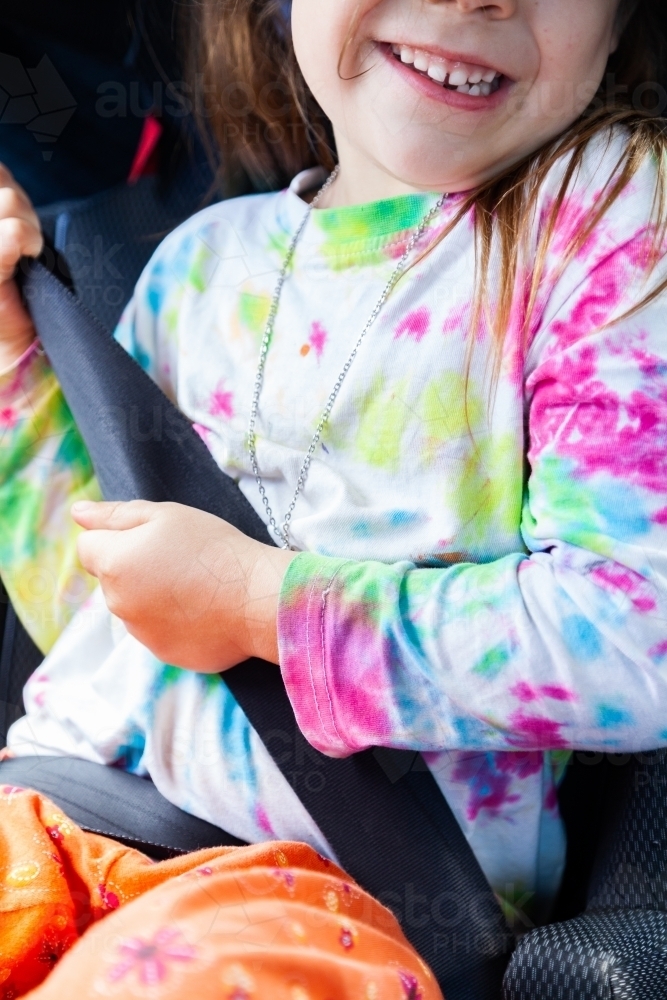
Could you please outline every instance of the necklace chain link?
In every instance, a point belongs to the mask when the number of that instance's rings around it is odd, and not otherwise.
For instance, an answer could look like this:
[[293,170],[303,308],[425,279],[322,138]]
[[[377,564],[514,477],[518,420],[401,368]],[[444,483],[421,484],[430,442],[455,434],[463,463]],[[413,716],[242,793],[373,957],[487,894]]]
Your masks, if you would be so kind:
[[252,469],[270,526],[284,548],[290,548],[289,533],[293,511],[305,484],[314,454],[346,377],[366,336],[376,321],[387,299],[405,270],[412,252],[432,221],[442,208],[448,195],[444,193],[423,218],[406,247],[335,382],[304,458],[297,481],[295,490],[281,526],[277,523],[269,502],[259,468],[256,447],[256,426],[267,358],[272,339],[283,286],[295,255],[296,248],[313,211],[339,175],[340,167],[337,166],[312,200],[288,247],[273,296],[261,344],[258,365],[253,388],[251,411],[247,435],[247,447]]

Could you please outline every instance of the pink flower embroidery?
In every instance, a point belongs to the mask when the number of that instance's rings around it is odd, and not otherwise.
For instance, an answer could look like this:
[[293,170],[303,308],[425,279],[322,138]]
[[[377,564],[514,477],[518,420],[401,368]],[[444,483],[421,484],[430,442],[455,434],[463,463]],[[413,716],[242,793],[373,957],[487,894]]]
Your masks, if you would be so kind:
[[399,971],[398,975],[403,989],[406,1000],[422,1000],[423,994],[419,987],[419,983],[417,979],[413,974],[403,971]]
[[156,932],[151,940],[147,941],[140,938],[127,939],[117,947],[122,956],[122,960],[109,971],[108,978],[110,982],[120,982],[131,972],[135,972],[141,984],[149,986],[157,985],[165,980],[170,962],[191,962],[197,953],[195,948],[181,942],[182,933],[176,929],[162,928]]
[[340,932],[339,939],[341,946],[346,950],[351,950],[354,946],[354,935],[352,930],[348,927],[342,927]]
[[103,905],[109,910],[114,910],[119,908],[120,902],[117,895],[113,892],[108,890],[104,884],[99,884],[98,889]]
[[13,797],[23,792],[25,789],[19,786],[6,785],[2,787],[2,793],[10,797]]
[[279,869],[274,869],[273,874],[277,880],[283,882],[288,891],[291,894],[294,890],[296,880],[292,872]]

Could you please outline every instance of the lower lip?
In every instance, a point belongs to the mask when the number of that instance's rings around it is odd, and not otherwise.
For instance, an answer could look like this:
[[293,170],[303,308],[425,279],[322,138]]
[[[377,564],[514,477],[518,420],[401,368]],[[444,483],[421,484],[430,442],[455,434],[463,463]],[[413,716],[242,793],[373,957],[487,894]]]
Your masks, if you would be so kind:
[[487,97],[481,96],[473,96],[446,88],[401,62],[394,54],[389,44],[379,42],[378,47],[384,57],[399,74],[418,92],[431,99],[463,111],[482,112],[497,109],[505,100],[512,83],[506,76],[502,78],[498,89]]

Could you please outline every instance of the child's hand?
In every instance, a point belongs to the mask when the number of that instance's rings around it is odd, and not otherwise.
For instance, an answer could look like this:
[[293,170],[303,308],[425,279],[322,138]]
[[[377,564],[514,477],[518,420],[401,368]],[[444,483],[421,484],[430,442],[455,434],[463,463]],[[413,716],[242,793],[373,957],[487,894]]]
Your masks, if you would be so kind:
[[71,506],[75,522],[87,529],[78,539],[78,553],[83,566],[100,581],[109,611],[123,620],[129,632],[165,663],[202,672],[215,672],[229,668],[253,655],[278,663],[276,616],[281,582],[293,553],[253,541],[219,518],[181,504],[134,501],[130,502],[80,502]]
[[36,256],[41,252],[43,242],[39,220],[28,197],[6,168],[0,163],[0,371],[12,365],[29,346],[35,336],[32,321],[23,303],[14,279],[16,267],[21,255]]

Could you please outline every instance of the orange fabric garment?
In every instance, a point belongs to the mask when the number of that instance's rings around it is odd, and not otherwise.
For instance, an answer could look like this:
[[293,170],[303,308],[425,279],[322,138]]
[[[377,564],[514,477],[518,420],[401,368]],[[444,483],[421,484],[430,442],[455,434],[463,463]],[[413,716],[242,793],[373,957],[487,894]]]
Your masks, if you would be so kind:
[[441,994],[430,971],[407,942],[392,914],[358,887],[340,869],[303,844],[277,842],[243,848],[216,848],[158,863],[109,839],[84,832],[47,799],[34,791],[4,786],[0,787],[0,999],[9,1000],[28,994],[32,1000],[111,997],[121,1000],[140,997],[209,1000],[441,1000]]

